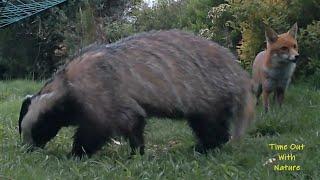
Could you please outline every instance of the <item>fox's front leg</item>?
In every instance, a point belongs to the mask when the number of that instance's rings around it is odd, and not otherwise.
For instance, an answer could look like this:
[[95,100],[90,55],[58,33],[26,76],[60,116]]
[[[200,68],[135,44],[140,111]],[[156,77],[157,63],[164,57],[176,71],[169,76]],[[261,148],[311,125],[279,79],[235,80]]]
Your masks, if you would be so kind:
[[284,95],[284,88],[278,88],[276,89],[277,95],[277,101],[280,107],[281,107],[282,103],[283,103]]
[[269,108],[269,99],[270,91],[263,91],[263,99],[264,109],[266,113],[268,112]]

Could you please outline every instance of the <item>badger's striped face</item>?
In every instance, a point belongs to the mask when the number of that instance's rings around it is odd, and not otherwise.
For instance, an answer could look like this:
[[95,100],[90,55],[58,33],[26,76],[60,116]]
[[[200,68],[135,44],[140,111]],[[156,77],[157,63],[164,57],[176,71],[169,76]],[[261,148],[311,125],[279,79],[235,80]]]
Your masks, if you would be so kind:
[[22,120],[28,111],[29,107],[31,103],[31,98],[32,100],[33,95],[27,95],[23,101],[22,104],[19,117],[19,133],[21,136],[21,126]]
[[35,95],[33,96],[27,96],[23,101],[20,113],[19,122],[19,132],[23,138],[23,142],[29,145],[40,147],[44,147],[47,142],[55,136],[60,128],[54,120],[55,112],[54,114],[54,109],[56,102],[55,93],[51,91],[51,93]]

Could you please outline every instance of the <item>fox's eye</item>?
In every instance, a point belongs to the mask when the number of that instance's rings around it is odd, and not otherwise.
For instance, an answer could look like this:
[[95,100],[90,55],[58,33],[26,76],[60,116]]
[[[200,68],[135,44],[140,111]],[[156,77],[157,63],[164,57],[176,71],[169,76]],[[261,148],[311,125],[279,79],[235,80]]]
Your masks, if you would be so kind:
[[295,43],[293,47],[295,50],[297,47],[297,45]]
[[279,48],[284,51],[285,51],[289,48],[283,46],[284,47]]

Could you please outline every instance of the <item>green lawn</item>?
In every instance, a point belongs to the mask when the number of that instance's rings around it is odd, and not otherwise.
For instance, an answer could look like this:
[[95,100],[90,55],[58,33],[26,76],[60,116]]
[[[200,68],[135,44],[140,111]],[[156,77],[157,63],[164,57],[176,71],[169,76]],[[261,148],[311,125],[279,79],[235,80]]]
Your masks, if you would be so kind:
[[[72,145],[72,135],[75,128],[66,128],[61,131],[56,138],[47,145],[45,149],[35,151],[30,153],[26,152],[26,148],[22,146],[17,127],[19,112],[22,98],[27,94],[34,93],[41,87],[41,83],[21,80],[17,81],[0,81],[0,179],[126,179],[238,179],[320,179],[320,91],[316,91],[303,84],[291,85],[287,92],[284,105],[281,109],[273,105],[269,114],[264,114],[260,105],[257,109],[255,124],[251,128],[242,142],[237,144],[227,144],[220,149],[215,150],[205,155],[201,155],[193,151],[194,138],[190,129],[184,121],[174,121],[166,119],[149,119],[145,132],[146,140],[146,154],[142,156],[137,156],[132,159],[128,159],[130,151],[129,147],[125,141],[121,140],[124,145],[109,144],[91,158],[85,158],[81,160],[67,157]],[[273,166],[277,164],[284,165],[296,165],[302,169],[298,171],[274,171]],[[268,143],[288,145],[288,150],[281,151],[271,150]],[[280,161],[277,156],[286,153],[295,155],[295,160]],[[290,150],[290,144],[304,144],[304,150]],[[263,164],[271,158],[276,158],[275,162],[264,166]]]

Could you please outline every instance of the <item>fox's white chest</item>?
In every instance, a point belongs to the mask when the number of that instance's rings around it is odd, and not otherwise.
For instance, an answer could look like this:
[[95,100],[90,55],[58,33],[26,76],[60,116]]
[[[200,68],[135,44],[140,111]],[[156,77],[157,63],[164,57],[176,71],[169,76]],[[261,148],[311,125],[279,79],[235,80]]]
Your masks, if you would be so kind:
[[296,63],[289,62],[288,60],[280,58],[281,57],[272,57],[271,61],[272,65],[270,68],[265,69],[265,73],[267,74],[269,81],[272,81],[272,84],[276,86],[286,87],[290,82],[291,78],[296,67]]
[[277,61],[272,62],[272,67],[268,69],[268,75],[276,79],[287,79],[291,77],[296,67],[296,63],[286,62],[277,60]]

